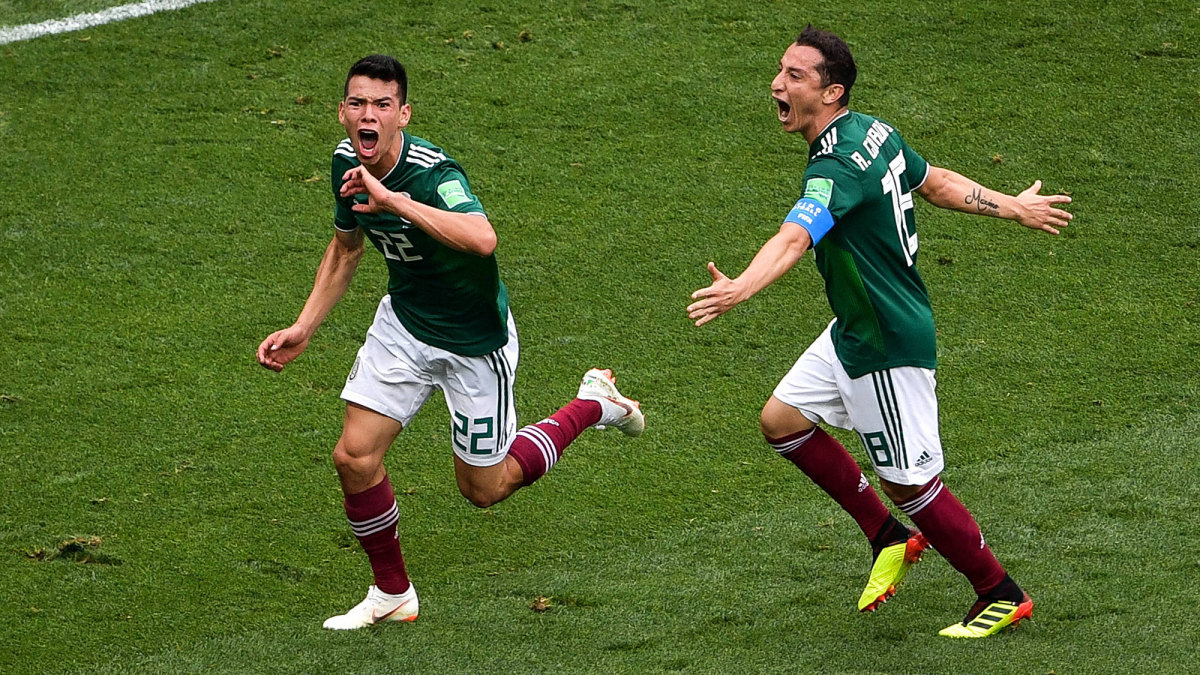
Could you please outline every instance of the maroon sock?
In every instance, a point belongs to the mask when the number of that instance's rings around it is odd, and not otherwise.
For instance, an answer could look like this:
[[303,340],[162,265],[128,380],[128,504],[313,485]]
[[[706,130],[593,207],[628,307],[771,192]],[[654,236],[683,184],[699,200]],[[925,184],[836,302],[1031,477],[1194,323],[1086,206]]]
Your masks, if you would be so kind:
[[558,461],[566,447],[586,429],[600,421],[601,407],[598,401],[575,399],[548,418],[519,430],[509,448],[509,455],[515,459],[523,471],[523,485],[529,485],[546,473]]
[[933,547],[957,570],[966,576],[978,595],[984,595],[998,586],[1008,575],[987,546],[976,522],[969,512],[945,486],[939,476],[926,485],[911,499],[897,504],[917,525]]
[[891,514],[871,486],[853,458],[839,442],[818,426],[814,429],[767,441],[782,457],[791,461],[832,497],[842,508],[852,516],[869,540],[874,540],[879,531],[891,519]]
[[344,505],[352,530],[366,553],[374,573],[375,585],[384,593],[397,594],[405,592],[410,585],[398,540],[398,509],[390,479],[386,475],[382,482],[360,493],[345,496]]

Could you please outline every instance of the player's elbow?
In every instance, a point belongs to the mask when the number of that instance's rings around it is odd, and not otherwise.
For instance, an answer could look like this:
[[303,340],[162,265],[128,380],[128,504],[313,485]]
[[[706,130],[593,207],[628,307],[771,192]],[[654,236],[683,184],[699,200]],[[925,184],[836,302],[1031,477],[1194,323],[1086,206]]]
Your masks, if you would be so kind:
[[495,231],[490,227],[470,233],[470,239],[464,242],[461,248],[466,252],[481,257],[486,257],[491,256],[497,246],[498,240]]
[[493,254],[498,244],[498,240],[494,230],[489,227],[487,231],[481,234],[476,243],[475,253],[481,257],[487,257]]
[[922,185],[916,189],[917,193],[933,205],[941,206],[948,199],[947,194],[950,189],[952,173],[945,169],[931,165],[926,179]]

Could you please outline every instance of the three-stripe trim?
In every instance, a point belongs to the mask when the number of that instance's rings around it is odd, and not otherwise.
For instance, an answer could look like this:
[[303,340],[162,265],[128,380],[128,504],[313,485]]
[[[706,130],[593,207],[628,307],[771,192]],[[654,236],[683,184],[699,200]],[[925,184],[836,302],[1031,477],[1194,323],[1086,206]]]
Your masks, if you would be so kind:
[[911,516],[919,512],[931,503],[940,493],[945,488],[939,476],[930,484],[923,494],[909,501],[897,504],[898,507],[908,515]]
[[347,138],[340,142],[336,148],[334,154],[346,157],[352,160],[358,160],[352,144],[349,138]]
[[446,156],[439,152],[415,145],[410,143],[407,154],[406,161],[427,168],[431,168],[440,162],[445,160]]
[[768,444],[780,455],[786,455],[797,449],[811,438],[816,431],[817,427],[813,427],[809,432],[797,438],[791,440],[776,443],[772,442]]
[[358,537],[365,537],[396,526],[398,522],[398,506],[394,499],[391,507],[384,513],[376,517],[361,521],[349,520],[353,533]]
[[900,413],[893,380],[890,370],[871,373],[880,412],[884,423],[884,432],[887,437],[889,445],[894,451],[893,460],[897,469],[907,469],[909,464]]
[[1018,608],[1016,607],[1005,607],[997,603],[993,603],[980,613],[969,625],[977,628],[989,629],[1002,620]]
[[553,467],[559,458],[559,454],[552,439],[541,429],[534,425],[530,425],[517,432],[517,436],[522,437],[530,441],[538,448],[542,455],[545,462],[546,471]]
[[509,410],[511,406],[510,398],[512,387],[513,370],[502,350],[498,350],[485,356],[490,367],[497,377],[497,406],[495,418],[496,438],[496,452],[507,450],[510,442],[508,436],[509,426]]

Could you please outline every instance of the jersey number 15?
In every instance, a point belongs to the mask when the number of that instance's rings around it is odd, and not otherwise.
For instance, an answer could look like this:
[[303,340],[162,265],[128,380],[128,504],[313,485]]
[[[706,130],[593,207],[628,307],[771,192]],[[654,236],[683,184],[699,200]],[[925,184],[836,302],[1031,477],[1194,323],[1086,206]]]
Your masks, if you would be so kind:
[[906,163],[903,153],[898,153],[894,159],[889,162],[888,169],[881,180],[883,193],[891,197],[894,218],[902,250],[904,254],[907,266],[911,267],[914,261],[913,257],[916,253],[918,248],[917,232],[908,232],[908,223],[905,212],[913,210],[913,200],[911,191],[902,193],[901,177],[906,168]]

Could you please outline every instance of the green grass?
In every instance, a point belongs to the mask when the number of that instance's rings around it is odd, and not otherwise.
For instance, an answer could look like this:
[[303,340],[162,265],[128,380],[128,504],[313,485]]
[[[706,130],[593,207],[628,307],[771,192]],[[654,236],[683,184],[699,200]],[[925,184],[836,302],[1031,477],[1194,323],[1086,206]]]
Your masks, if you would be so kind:
[[[264,0],[214,3],[0,48],[0,484],[0,672],[330,671],[493,672],[985,672],[1187,672],[1193,668],[1198,486],[1197,274],[1200,190],[1194,177],[1195,129],[1200,128],[1200,11],[1190,2],[1007,4],[1002,11],[967,2],[845,3],[811,10],[711,2],[409,3],[386,10]],[[866,550],[851,520],[758,438],[755,419],[762,400],[830,316],[811,260],[712,326],[692,328],[683,309],[710,259],[732,274],[744,267],[797,197],[804,143],[780,132],[766,91],[785,45],[808,20],[846,36],[861,67],[852,107],[890,120],[928,160],[1013,193],[1038,178],[1075,198],[1075,223],[1059,238],[918,205],[922,267],[940,327],[939,389],[949,486],[975,512],[994,551],[1038,601],[1035,620],[980,645],[935,637],[970,604],[970,587],[934,554],[917,569],[897,600],[870,617],[852,611],[867,569]],[[333,116],[347,66],[368,51],[393,52],[410,66],[413,130],[461,159],[500,233],[499,259],[523,337],[517,409],[530,422],[568,400],[587,366],[610,366],[649,413],[649,431],[638,441],[587,434],[539,484],[484,512],[471,507],[454,488],[445,407],[433,399],[387,457],[400,502],[402,543],[423,604],[420,622],[347,635],[321,631],[320,621],[358,600],[370,579],[346,523],[329,454],[341,428],[340,386],[384,287],[383,263],[373,254],[304,357],[278,376],[253,363],[257,342],[296,317],[331,229],[328,159],[342,132]],[[0,3],[0,25],[53,18],[40,3]],[[63,15],[112,3],[60,3]],[[537,595],[553,598],[544,614],[529,609]]]

